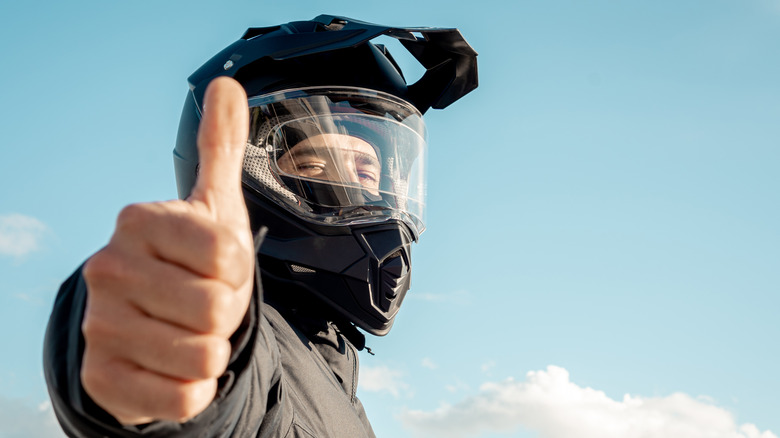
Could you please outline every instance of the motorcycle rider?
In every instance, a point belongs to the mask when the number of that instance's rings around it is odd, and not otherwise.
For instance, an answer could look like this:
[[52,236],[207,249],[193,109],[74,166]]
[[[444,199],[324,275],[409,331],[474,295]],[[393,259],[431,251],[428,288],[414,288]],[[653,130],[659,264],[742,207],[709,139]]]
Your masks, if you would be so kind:
[[[430,108],[443,108],[477,87],[476,54],[455,29],[394,28],[324,14],[312,20],[250,30],[191,75],[174,154],[180,200],[132,205],[121,210],[112,239],[61,286],[47,330],[44,353],[45,373],[56,416],[69,436],[302,436],[345,437],[374,436],[357,396],[357,353],[366,343],[358,328],[375,335],[387,334],[409,286],[411,264],[410,247],[423,230],[426,135],[422,114]],[[427,70],[417,82],[408,86],[397,64],[384,46],[370,42],[381,35],[397,38]]]

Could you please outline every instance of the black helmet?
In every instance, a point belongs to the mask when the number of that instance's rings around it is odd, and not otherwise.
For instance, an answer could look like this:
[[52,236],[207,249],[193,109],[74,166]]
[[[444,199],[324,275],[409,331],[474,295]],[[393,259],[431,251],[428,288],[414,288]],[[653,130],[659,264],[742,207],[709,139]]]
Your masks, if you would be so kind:
[[[422,115],[428,108],[444,108],[477,87],[476,53],[456,29],[386,27],[342,17],[322,15],[310,20],[263,28],[250,28],[241,38],[208,61],[189,78],[190,89],[184,105],[174,156],[179,197],[186,198],[195,184],[198,167],[196,139],[206,85],[217,76],[232,76],[244,86],[250,101],[250,133],[244,160],[243,187],[253,230],[269,228],[258,254],[264,288],[270,299],[293,306],[307,303],[337,320],[348,321],[373,334],[386,335],[410,284],[410,246],[424,229],[426,135]],[[396,38],[427,70],[415,84],[407,85],[399,66],[384,46],[369,41],[383,35]]]

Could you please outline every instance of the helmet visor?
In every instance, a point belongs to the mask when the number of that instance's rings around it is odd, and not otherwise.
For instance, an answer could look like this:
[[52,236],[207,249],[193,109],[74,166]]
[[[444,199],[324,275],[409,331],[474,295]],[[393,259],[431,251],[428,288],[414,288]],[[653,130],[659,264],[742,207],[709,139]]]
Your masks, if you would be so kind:
[[374,91],[356,88],[306,88],[281,92],[250,99],[251,129],[249,145],[263,150],[267,156],[268,169],[276,183],[264,188],[275,190],[287,207],[312,220],[327,223],[359,223],[384,221],[393,218],[403,220],[418,234],[424,230],[425,178],[425,159],[426,151],[425,128],[420,114],[413,106],[393,96]]

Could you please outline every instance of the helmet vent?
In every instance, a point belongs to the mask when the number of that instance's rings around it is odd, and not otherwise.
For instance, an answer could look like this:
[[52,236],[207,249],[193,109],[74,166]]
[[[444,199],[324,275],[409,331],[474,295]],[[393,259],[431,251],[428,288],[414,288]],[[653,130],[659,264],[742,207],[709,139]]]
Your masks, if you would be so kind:
[[290,264],[290,267],[293,272],[298,273],[315,273],[316,271],[312,269],[298,265],[294,264]]
[[[267,152],[262,141],[256,139],[257,145],[250,140],[246,146],[243,164],[243,168],[246,173],[243,178],[245,183],[258,190],[258,186],[264,189],[269,189],[275,194],[280,195],[294,203],[298,203],[298,200],[293,193],[281,186],[272,173],[268,165],[269,160]],[[267,134],[268,126],[261,127],[262,135]]]
[[393,253],[389,255],[386,259],[386,260],[390,260],[397,257],[401,257],[403,253],[402,252],[401,250],[398,250]]
[[347,21],[338,18],[334,18],[331,22],[331,23],[326,26],[323,27],[329,31],[338,31],[343,29],[347,23]]

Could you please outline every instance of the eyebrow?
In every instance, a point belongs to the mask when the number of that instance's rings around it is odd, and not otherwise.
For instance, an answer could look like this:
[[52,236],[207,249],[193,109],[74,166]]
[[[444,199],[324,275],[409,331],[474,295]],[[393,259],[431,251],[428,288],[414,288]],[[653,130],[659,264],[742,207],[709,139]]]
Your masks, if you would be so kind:
[[365,165],[374,166],[381,169],[381,165],[378,159],[374,156],[370,154],[362,152],[354,151],[356,158],[356,162]]

